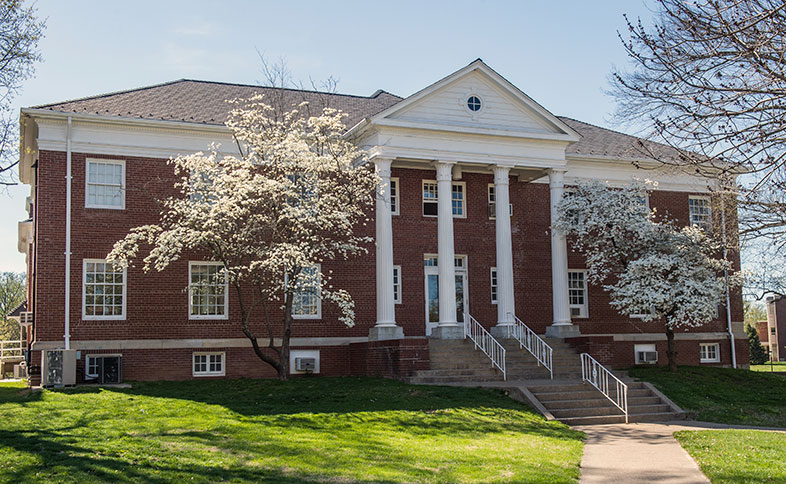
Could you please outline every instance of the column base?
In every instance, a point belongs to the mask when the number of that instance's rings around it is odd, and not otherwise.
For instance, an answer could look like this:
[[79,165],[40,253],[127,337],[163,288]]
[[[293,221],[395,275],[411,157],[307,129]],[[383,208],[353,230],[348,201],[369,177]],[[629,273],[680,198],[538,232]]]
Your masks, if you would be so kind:
[[510,323],[502,323],[491,327],[489,331],[492,336],[497,339],[513,339],[512,324]]
[[463,327],[459,325],[454,326],[439,326],[433,329],[431,333],[430,338],[439,339],[464,339],[465,336]]
[[573,324],[552,324],[546,328],[546,337],[551,338],[566,338],[577,337],[581,335],[580,330],[578,326]]
[[369,341],[393,340],[398,339],[403,339],[404,337],[403,328],[398,326],[375,326],[369,329]]

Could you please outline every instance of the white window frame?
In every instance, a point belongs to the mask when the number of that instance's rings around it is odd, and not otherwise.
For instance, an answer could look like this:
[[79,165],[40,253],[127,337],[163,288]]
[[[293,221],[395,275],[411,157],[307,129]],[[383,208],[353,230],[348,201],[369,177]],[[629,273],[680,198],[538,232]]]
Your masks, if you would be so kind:
[[228,319],[228,304],[229,300],[228,279],[226,276],[226,270],[224,269],[225,274],[224,287],[224,311],[222,315],[206,315],[192,314],[192,305],[193,301],[191,292],[192,286],[192,270],[194,266],[218,266],[223,267],[223,263],[212,261],[189,261],[188,280],[188,310],[189,320],[224,320]]
[[402,283],[401,276],[402,274],[400,265],[393,265],[393,274],[394,278],[393,283],[393,296],[395,304],[402,304]]
[[127,270],[124,268],[122,272],[123,276],[122,295],[122,311],[121,315],[88,315],[86,312],[86,301],[87,293],[86,288],[87,284],[86,279],[86,271],[88,263],[107,263],[105,259],[83,259],[82,284],[82,320],[126,320],[127,290]]
[[[712,226],[712,215],[711,198],[708,196],[689,196],[689,223],[691,226],[696,225],[706,231],[710,230]],[[691,202],[693,200],[706,202],[707,214],[707,220],[702,222],[694,223],[694,215],[691,211]]]
[[98,377],[98,373],[89,373],[90,361],[91,359],[96,360],[100,358],[108,358],[117,357],[122,359],[122,354],[118,353],[112,354],[106,354],[103,353],[99,354],[85,354],[85,376]]
[[[322,308],[321,289],[321,276],[317,283],[317,313],[313,315],[308,314],[302,315],[294,313],[295,307],[294,299],[293,301],[292,314],[292,319],[303,320],[317,320],[322,318],[321,312]],[[311,266],[316,268],[317,272],[321,273],[321,264],[318,263]],[[293,299],[297,295],[293,293]]]
[[400,203],[401,199],[400,192],[400,185],[398,177],[391,177],[390,180],[390,188],[389,186],[391,205],[391,215],[400,215]]
[[[488,212],[489,210],[488,216],[490,220],[496,220],[496,185],[493,183],[489,183],[487,188]],[[513,214],[513,204],[509,202],[509,214],[512,218]]]
[[[226,376],[226,352],[193,352],[191,361],[192,371],[192,376],[197,377]],[[213,356],[220,356],[221,367],[221,371],[210,371],[210,365],[211,363],[210,358]],[[196,356],[206,356],[207,358],[205,363],[207,370],[205,371],[196,371]]]
[[[700,363],[718,363],[721,361],[720,354],[720,343],[700,343]],[[714,348],[715,352],[715,356],[712,358],[709,357],[709,348]]]
[[[86,158],[85,163],[85,187],[84,192],[85,208],[105,209],[114,210],[125,210],[126,179],[126,165],[125,160],[90,158]],[[89,181],[89,168],[91,163],[110,164],[121,165],[121,177],[120,194],[121,204],[118,206],[113,205],[91,204],[89,202],[89,193],[90,185],[105,185],[107,184],[91,183]]]
[[638,360],[638,356],[639,352],[654,352],[657,354],[656,344],[650,343],[646,343],[644,344],[634,344],[634,364],[639,365],[646,364],[650,364],[649,362],[643,361]]
[[[580,314],[574,317],[571,313],[571,318],[585,319],[589,317],[588,310],[588,295],[587,272],[586,270],[569,269],[568,272],[568,296],[567,294],[570,309],[576,308],[580,308]],[[570,292],[572,288],[570,286],[570,273],[581,273],[583,276],[582,280],[584,285],[582,289],[584,304],[570,304]]]
[[491,304],[495,305],[498,304],[498,284],[497,267],[490,267],[490,290]]
[[[453,215],[453,218],[467,218],[467,195],[466,182],[452,182],[451,191],[451,207]],[[461,213],[457,214],[453,212],[453,205],[456,200],[454,199],[455,189],[460,186],[462,195],[461,202]]]
[[[422,217],[436,218],[439,215],[426,215],[424,208],[426,203],[438,203],[438,182],[435,180],[422,180],[421,190],[422,204]],[[453,188],[460,185],[463,194],[462,205],[462,213],[458,214],[453,214],[453,218],[467,218],[467,193],[466,182],[459,182],[453,181],[451,187],[451,211],[453,212]],[[435,193],[437,198],[431,199],[425,199],[425,188],[427,184],[433,184],[436,188]]]

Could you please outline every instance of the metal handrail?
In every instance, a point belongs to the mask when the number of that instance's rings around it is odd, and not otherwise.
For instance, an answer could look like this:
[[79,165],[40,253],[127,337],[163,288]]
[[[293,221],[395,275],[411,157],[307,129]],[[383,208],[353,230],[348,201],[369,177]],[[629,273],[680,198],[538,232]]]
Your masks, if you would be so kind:
[[23,354],[23,346],[21,340],[9,340],[5,341],[0,341],[0,360],[9,358],[20,358]]
[[553,378],[553,348],[525,324],[514,314],[508,313],[513,318],[514,324],[508,326],[508,336],[512,337],[518,341],[521,348],[525,349],[535,357],[539,364],[541,364],[549,371],[551,380]]
[[492,364],[502,372],[504,381],[506,379],[505,348],[474,318],[469,313],[465,313],[464,322],[464,336],[469,338],[474,344],[476,349],[479,349],[491,359]]
[[[587,353],[581,353],[582,373],[582,381],[586,381],[597,389],[609,400],[617,407],[624,412],[626,425],[628,422],[628,386]],[[614,393],[611,392],[610,380],[614,387]]]

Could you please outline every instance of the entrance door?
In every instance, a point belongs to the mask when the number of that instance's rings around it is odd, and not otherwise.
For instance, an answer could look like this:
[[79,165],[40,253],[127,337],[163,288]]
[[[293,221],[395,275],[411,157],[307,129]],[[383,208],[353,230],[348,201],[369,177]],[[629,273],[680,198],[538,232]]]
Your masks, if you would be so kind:
[[[429,336],[434,328],[437,327],[439,320],[439,294],[438,269],[437,265],[438,261],[436,256],[424,256],[425,299],[426,327],[426,335]],[[465,256],[456,256],[455,263],[456,305],[456,320],[462,325],[464,321],[464,314],[468,309],[468,304],[466,258]]]

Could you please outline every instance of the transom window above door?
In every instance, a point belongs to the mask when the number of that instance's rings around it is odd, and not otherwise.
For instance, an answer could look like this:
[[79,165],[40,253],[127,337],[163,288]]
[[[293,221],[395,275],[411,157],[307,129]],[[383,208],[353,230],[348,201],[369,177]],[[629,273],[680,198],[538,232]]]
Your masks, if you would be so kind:
[[[438,267],[438,255],[428,255],[424,255],[424,267]],[[454,259],[454,265],[455,269],[461,270],[466,269],[466,255],[457,255]]]

